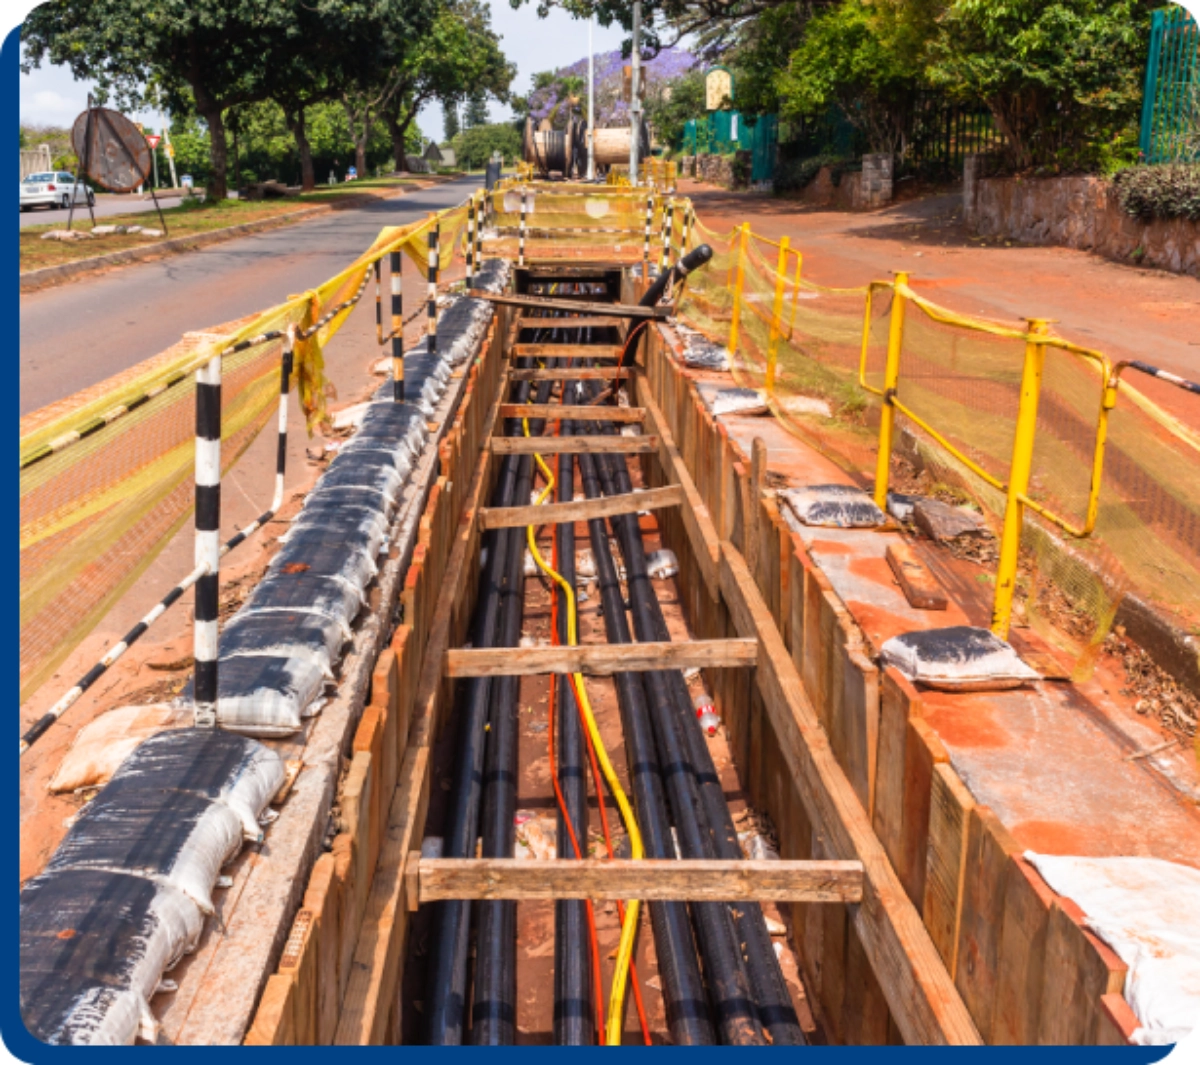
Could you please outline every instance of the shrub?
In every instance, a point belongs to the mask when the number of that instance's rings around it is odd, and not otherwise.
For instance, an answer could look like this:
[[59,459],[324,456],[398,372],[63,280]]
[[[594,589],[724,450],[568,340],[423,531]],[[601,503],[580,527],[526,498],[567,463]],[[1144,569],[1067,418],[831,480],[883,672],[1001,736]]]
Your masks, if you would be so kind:
[[1125,212],[1142,221],[1178,218],[1200,221],[1200,163],[1170,163],[1131,167],[1119,172],[1113,180],[1120,205]]
[[836,155],[822,154],[803,159],[782,161],[777,169],[775,180],[775,187],[778,191],[803,189],[814,180],[821,169],[827,166],[832,168],[831,177],[834,185],[838,186],[842,174],[848,165],[847,161]]

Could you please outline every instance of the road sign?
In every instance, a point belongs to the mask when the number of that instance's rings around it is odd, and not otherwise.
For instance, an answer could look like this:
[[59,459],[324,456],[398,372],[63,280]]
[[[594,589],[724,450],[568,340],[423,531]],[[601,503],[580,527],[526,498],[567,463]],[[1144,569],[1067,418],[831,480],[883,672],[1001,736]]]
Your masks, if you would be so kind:
[[713,111],[721,109],[733,101],[734,93],[734,86],[731,73],[724,67],[717,66],[710,69],[705,76],[706,104],[706,110]]
[[154,134],[146,134],[146,141],[151,150],[156,149],[161,140],[161,136]]
[[175,151],[173,146],[169,141],[165,146],[165,151],[168,157],[169,158],[173,159],[175,155]]

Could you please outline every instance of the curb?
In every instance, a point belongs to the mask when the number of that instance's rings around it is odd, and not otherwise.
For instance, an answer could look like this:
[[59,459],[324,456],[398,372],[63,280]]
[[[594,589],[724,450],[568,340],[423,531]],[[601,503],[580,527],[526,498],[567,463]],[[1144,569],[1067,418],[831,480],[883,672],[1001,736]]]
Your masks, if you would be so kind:
[[368,194],[346,198],[334,204],[321,204],[269,218],[190,236],[170,239],[72,262],[20,273],[20,292],[37,290],[70,280],[78,276],[113,266],[128,264],[197,249],[201,247],[296,223],[337,210],[351,209],[369,202],[397,198],[406,194],[409,189],[405,188],[393,195],[380,197]]

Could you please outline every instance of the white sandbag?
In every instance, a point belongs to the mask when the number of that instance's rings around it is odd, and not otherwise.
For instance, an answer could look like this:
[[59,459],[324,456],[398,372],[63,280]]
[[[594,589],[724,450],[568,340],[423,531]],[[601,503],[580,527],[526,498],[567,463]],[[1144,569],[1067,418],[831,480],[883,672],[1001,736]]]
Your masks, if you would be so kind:
[[935,689],[984,691],[1009,689],[1040,679],[1039,674],[1024,663],[1009,644],[988,630],[969,626],[952,626],[945,628],[910,632],[889,639],[882,646],[881,653],[884,663],[893,666],[910,679]]
[[765,394],[757,390],[746,388],[732,388],[719,390],[711,399],[709,406],[713,415],[718,416],[734,414],[757,414],[764,413],[769,409]]
[[109,780],[121,764],[144,740],[165,729],[186,727],[192,723],[193,712],[175,703],[160,703],[141,706],[127,706],[108,711],[87,724],[76,735],[48,785],[52,793],[64,793],[102,785]]
[[663,549],[652,553],[647,558],[647,575],[653,579],[665,579],[676,575],[679,571],[678,560],[674,553],[668,549]]
[[1074,901],[1084,913],[1087,926],[1112,949],[1129,968],[1123,995],[1142,1025],[1131,1035],[1135,1044],[1160,1046],[1180,1042],[1200,1024],[1200,870],[1174,862],[1144,857],[1113,857],[1095,858],[1042,855],[1026,851],[1025,856],[1055,892]]
[[877,527],[885,522],[885,515],[865,491],[856,487],[838,484],[828,484],[787,489],[779,494],[796,518],[806,526],[846,528],[866,528]]
[[256,656],[222,659],[218,676],[217,720],[222,728],[245,735],[265,738],[292,735],[302,727],[303,719],[319,711],[318,697],[322,694],[326,682],[321,670],[309,662],[300,659]]

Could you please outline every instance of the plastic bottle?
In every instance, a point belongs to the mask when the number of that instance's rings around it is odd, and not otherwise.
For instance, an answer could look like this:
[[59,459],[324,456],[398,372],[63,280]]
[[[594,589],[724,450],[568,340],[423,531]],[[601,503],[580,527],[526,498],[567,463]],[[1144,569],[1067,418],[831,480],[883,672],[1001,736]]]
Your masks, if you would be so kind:
[[716,709],[710,696],[703,692],[695,697],[694,704],[698,721],[702,730],[710,737],[716,735],[720,722]]

